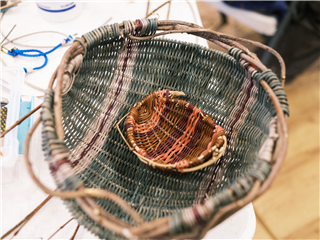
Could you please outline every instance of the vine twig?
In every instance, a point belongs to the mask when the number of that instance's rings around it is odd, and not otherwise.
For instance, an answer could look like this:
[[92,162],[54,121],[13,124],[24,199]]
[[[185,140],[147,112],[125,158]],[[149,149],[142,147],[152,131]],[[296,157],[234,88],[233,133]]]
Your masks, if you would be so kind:
[[50,195],[48,195],[48,197],[30,213],[21,221],[8,231],[2,236],[1,235],[1,239],[3,239],[7,236],[17,228],[21,225],[22,225],[14,234],[12,238],[11,239],[18,234],[18,233],[22,228],[32,217],[32,216],[40,210],[42,206],[43,206],[53,197]]
[[2,133],[1,132],[0,138],[4,137],[5,135],[18,125],[20,124],[31,115],[41,108],[41,105],[43,104],[41,104],[39,105],[23,117],[21,119],[17,120],[17,122],[10,127],[10,128],[6,130]]
[[168,1],[164,3],[154,10],[145,16],[145,18],[147,18],[153,14],[158,10],[164,6],[165,5],[171,2],[172,1]]
[[79,222],[76,228],[74,233],[70,239],[71,240],[73,240],[75,236],[76,235],[80,225],[79,226]]
[[57,233],[63,228],[71,221],[74,219],[73,217],[69,220],[56,231],[47,239],[49,240]]

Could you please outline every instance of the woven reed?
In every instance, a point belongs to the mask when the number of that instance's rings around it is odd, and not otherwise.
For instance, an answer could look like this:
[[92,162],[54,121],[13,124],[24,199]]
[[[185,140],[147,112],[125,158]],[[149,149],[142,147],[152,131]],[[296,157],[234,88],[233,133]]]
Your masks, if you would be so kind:
[[[127,116],[126,127],[128,142],[124,139],[129,147],[138,157],[143,162],[154,168],[170,173],[195,171],[208,166],[217,161],[223,154],[226,148],[227,142],[224,130],[221,126],[217,125],[210,115],[203,112],[195,106],[183,100],[176,98],[176,96],[184,96],[184,92],[176,92],[168,89],[154,92],[150,94],[134,105]],[[117,123],[117,129],[121,132]]]
[[[262,44],[207,30],[193,24],[177,21],[157,21],[153,19],[143,19],[100,27],[77,39],[66,53],[51,80],[42,106],[41,119],[43,127],[43,146],[50,169],[60,191],[52,191],[39,182],[33,173],[28,155],[30,138],[40,119],[32,128],[25,141],[25,159],[31,175],[37,184],[47,193],[64,198],[69,209],[79,222],[101,238],[201,238],[208,230],[263,193],[271,184],[284,158],[287,146],[287,132],[286,117],[289,113],[286,97],[279,79],[239,42],[251,43],[269,50],[278,58],[282,68],[282,83],[285,78],[285,68],[281,57],[273,50]],[[225,153],[217,162],[198,171],[176,175],[164,173],[141,162],[125,143],[115,126],[130,110],[134,104],[149,94],[160,89],[185,92],[184,100],[196,106],[213,117],[216,122],[225,129],[228,143]],[[193,44],[163,39],[154,39],[155,36],[172,33],[189,33],[205,38],[228,50],[228,54]],[[125,136],[125,122],[118,125],[121,132]],[[51,90],[56,80],[56,88]]]

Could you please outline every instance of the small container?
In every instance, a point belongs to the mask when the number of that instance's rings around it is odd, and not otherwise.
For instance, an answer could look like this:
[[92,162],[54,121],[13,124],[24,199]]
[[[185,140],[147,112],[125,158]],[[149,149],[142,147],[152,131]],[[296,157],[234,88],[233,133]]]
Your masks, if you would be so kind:
[[[7,129],[13,125],[19,118],[20,100],[22,87],[24,83],[25,73],[22,67],[2,67],[1,76],[1,93],[2,97],[10,100],[7,106],[8,112],[7,110],[6,129]],[[17,135],[18,133],[18,129],[17,127],[10,131],[4,138],[4,144],[1,148],[2,156],[1,155],[0,167],[7,169],[14,167],[18,157],[18,153],[19,143]],[[5,180],[11,181],[12,176],[9,173]],[[5,172],[10,172],[9,170]]]
[[[1,178],[0,183],[0,187],[2,191],[2,196],[5,197],[25,196],[31,194],[33,194],[37,187],[30,177],[25,164],[23,155],[19,153],[18,127],[16,127],[6,134],[4,138],[3,144],[0,149],[2,154],[0,157],[0,174]],[[19,118],[21,93],[24,83],[25,73],[22,67],[15,66],[13,67],[5,67],[3,66],[1,70],[1,97],[6,99],[10,102],[6,105],[7,109],[6,129],[10,128]],[[35,131],[37,132],[31,140],[31,146],[29,155],[33,162],[33,168],[37,178],[39,175],[39,158],[43,159],[43,154],[41,148],[41,129],[39,128]],[[41,102],[38,98],[30,97],[31,101],[31,109],[40,104]],[[30,117],[31,126],[38,115],[39,117],[39,112],[37,112]]]
[[74,18],[80,14],[82,10],[82,3],[80,2],[64,1],[52,1],[50,2],[36,1],[39,11],[42,17],[46,20],[50,22],[63,22],[68,21]]

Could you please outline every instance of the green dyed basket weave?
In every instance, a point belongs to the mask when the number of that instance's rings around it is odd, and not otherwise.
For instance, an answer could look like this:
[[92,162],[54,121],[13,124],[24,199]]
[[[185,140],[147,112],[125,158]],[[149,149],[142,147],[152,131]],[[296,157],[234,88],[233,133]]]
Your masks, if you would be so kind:
[[[264,192],[271,183],[278,170],[285,155],[287,144],[286,116],[289,112],[285,93],[277,76],[269,70],[253,55],[237,41],[244,41],[261,46],[265,45],[207,30],[193,24],[177,21],[159,21],[152,19],[143,19],[100,27],[90,32],[75,41],[64,57],[47,90],[42,108],[43,143],[50,169],[60,191],[59,196],[66,198],[65,202],[76,219],[93,233],[104,239],[133,238],[201,238],[208,230],[216,225]],[[129,111],[134,104],[149,94],[160,89],[169,89],[173,91],[182,91],[187,95],[183,98],[211,116],[217,123],[224,128],[228,139],[227,151],[216,163],[198,171],[177,175],[167,174],[141,163],[136,155],[132,153],[121,137],[115,126]],[[178,32],[193,34],[212,41],[228,50],[228,54],[193,44],[165,39],[153,39],[154,36]],[[138,217],[119,206],[116,195],[125,200]],[[92,189],[105,189],[115,194],[108,193],[104,195],[98,190],[96,194]],[[120,124],[120,131],[125,135],[125,121]],[[57,87],[52,91],[53,80],[56,79]],[[271,50],[277,56],[282,64],[280,56]]]

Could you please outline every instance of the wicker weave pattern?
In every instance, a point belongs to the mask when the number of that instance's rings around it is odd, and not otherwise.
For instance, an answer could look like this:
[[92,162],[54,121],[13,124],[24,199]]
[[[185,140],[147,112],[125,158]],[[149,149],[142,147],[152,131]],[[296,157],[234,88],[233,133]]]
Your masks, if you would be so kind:
[[[107,88],[104,85],[100,92],[98,88],[99,95],[98,98],[100,103],[98,106],[99,110],[92,109],[93,116],[96,116],[85,132],[85,135],[80,143],[72,149],[71,154],[73,160],[73,166],[76,173],[83,171],[91,162],[101,149],[112,127],[116,117],[126,99],[127,91],[126,91],[129,87],[132,79],[131,75],[132,75],[133,64],[137,53],[137,44],[130,42],[125,50],[119,54],[115,60],[116,62],[115,69],[112,76],[109,77],[106,84]],[[83,110],[89,110],[89,106]],[[91,89],[83,89],[91,91]],[[97,102],[97,99],[93,100]]]
[[[190,231],[208,223],[220,209],[238,199],[244,199],[251,189],[256,188],[267,179],[271,170],[274,145],[278,139],[275,108],[268,94],[259,83],[264,78],[278,97],[284,112],[288,114],[288,107],[285,94],[277,77],[271,72],[265,71],[261,74],[250,64],[240,56],[244,51],[233,47],[229,48],[229,55],[193,44],[157,39],[139,41],[130,39],[127,35],[152,35],[157,28],[156,20],[140,21],[135,29],[133,22],[125,22],[121,28],[116,24],[97,29],[83,36],[88,44],[79,74],[75,77],[71,89],[64,93],[62,100],[62,118],[65,137],[63,142],[58,140],[54,124],[53,103],[57,95],[48,89],[42,111],[44,146],[52,171],[59,189],[76,189],[83,183],[85,187],[107,189],[121,197],[147,221],[170,215],[167,219],[161,220],[161,224],[167,224],[163,236],[173,236]],[[183,91],[186,95],[183,99],[212,116],[216,123],[225,129],[228,141],[228,146],[224,155],[214,164],[199,171],[176,175],[167,174],[151,168],[141,162],[129,149],[114,126],[129,112],[136,102],[140,101],[149,94],[160,89],[169,89],[173,91]],[[141,229],[132,227],[116,234],[97,223],[80,208],[80,200],[65,200],[67,205],[78,221],[100,237],[107,238],[162,236],[147,226]],[[96,199],[97,203],[106,211],[117,219],[134,226],[138,223],[116,203],[109,200]],[[121,133],[126,135],[126,127],[124,121],[119,125]],[[73,170],[67,168],[71,164]]]
[[224,153],[226,142],[224,130],[213,121],[212,117],[203,112],[195,106],[183,100],[178,99],[174,96],[185,95],[181,92],[175,92],[168,90],[159,90],[148,95],[134,106],[127,117],[126,126],[126,131],[129,143],[133,150],[142,161],[146,160],[148,164],[163,171],[175,172],[176,170],[182,172],[186,169],[193,171],[200,169],[194,167],[205,163],[212,164]]
[[[113,124],[120,120],[139,99],[160,87],[185,92],[187,101],[192,103],[202,109],[209,114],[228,131],[230,137],[231,128],[223,122],[229,116],[229,124],[236,123],[237,115],[245,104],[248,93],[247,89],[250,84],[250,80],[246,78],[246,70],[228,55],[192,44],[178,43],[174,41],[152,40],[137,43],[136,64],[131,66],[133,74],[130,87],[127,93],[126,104],[118,102],[121,106],[120,112]],[[252,156],[256,156],[259,146],[245,151],[239,148],[237,152],[232,151],[237,142],[232,142],[228,148],[224,157],[217,163],[199,172],[189,173],[185,176],[168,176],[151,169],[139,162],[135,155],[131,153],[115,129],[112,129],[102,148],[96,157],[79,176],[87,187],[106,188],[116,193],[132,204],[146,220],[167,215],[176,212],[178,208],[184,208],[200,202],[206,195],[211,196],[224,186],[211,183],[213,174],[217,168],[222,176],[215,176],[218,183],[222,182],[223,169],[227,167],[232,159],[237,159],[238,164],[234,161],[232,175],[226,178],[230,183],[242,175],[243,176],[252,168],[256,158],[247,159],[247,171],[239,170],[240,159],[249,151],[253,151]],[[91,71],[91,61],[108,61],[108,55],[106,60],[95,57],[101,54],[113,52],[111,47],[101,50],[97,46],[90,50],[79,75],[75,80],[75,87],[78,81],[85,82],[81,77],[83,73]],[[119,208],[107,201],[100,200],[100,204],[109,212],[118,212]],[[79,104],[73,101],[85,103],[87,99],[74,98],[67,106],[74,106]],[[73,124],[73,131],[66,135],[66,142],[73,141],[71,133],[80,131]],[[267,133],[259,132],[260,139],[253,139],[262,142],[267,138]],[[203,189],[194,183],[204,181],[206,175],[207,182]],[[128,221],[127,215],[123,213],[117,216]],[[159,201],[165,201],[163,209],[158,207]],[[98,230],[102,237],[105,233],[104,228]],[[127,51],[129,45],[124,44],[123,51]],[[69,110],[63,110],[65,115],[70,116]],[[212,72],[209,66],[215,66],[216,71]],[[106,82],[106,86],[101,85],[101,91],[109,86]],[[233,138],[237,137],[239,131],[235,131]],[[121,127],[123,134],[125,130],[124,123]],[[94,74],[91,78],[91,83],[95,80]],[[267,114],[270,122],[272,114]],[[183,188],[183,197],[179,194]],[[231,97],[225,93],[233,93]],[[244,124],[238,124],[239,129]],[[86,216],[86,222],[91,220]],[[192,54],[194,61],[190,61]],[[251,106],[256,99],[252,99]],[[242,114],[242,121],[246,116]],[[81,211],[78,206],[76,212]],[[81,91],[87,88],[82,86]],[[69,98],[68,93],[64,98]],[[204,50],[206,54],[200,54]],[[126,171],[127,167],[131,171]],[[104,71],[103,67],[100,72]]]

